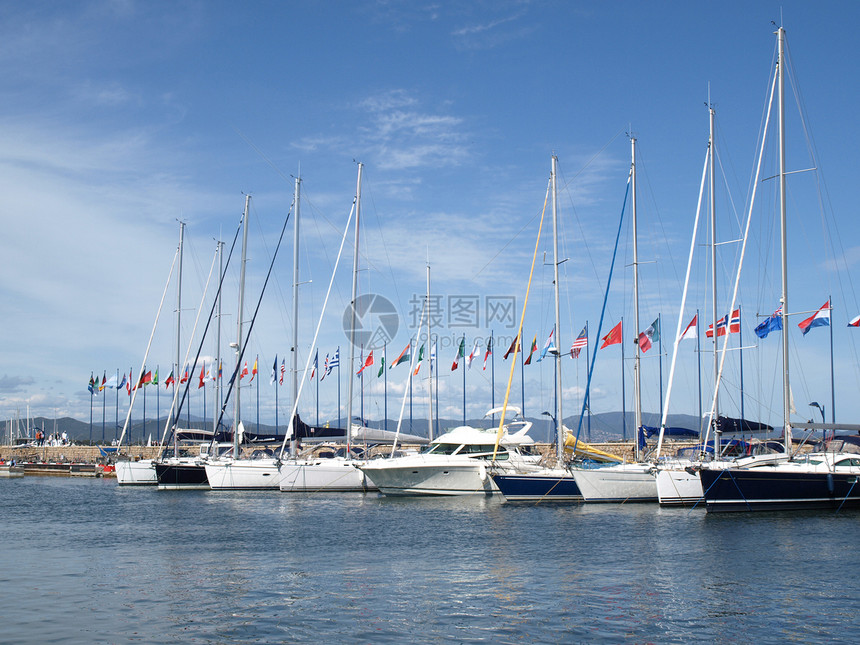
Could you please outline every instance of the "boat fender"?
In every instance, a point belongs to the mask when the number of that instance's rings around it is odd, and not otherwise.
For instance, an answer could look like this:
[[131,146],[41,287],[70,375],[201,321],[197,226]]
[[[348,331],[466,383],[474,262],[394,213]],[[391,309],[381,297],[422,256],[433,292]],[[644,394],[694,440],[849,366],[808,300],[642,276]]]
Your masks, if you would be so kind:
[[481,482],[486,482],[487,479],[487,475],[486,468],[484,464],[480,464],[479,467],[479,477]]
[[828,491],[832,496],[834,492],[834,482],[833,477],[831,473],[828,473],[826,478]]

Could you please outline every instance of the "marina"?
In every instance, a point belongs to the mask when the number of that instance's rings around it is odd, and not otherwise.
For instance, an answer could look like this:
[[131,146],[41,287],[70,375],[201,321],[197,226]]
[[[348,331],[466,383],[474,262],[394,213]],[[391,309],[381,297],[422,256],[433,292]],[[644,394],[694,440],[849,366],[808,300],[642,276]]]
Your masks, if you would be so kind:
[[860,294],[853,284],[860,258],[860,219],[853,215],[853,26],[860,4],[748,3],[669,5],[494,2],[296,4],[94,2],[5,6],[0,151],[0,200],[8,231],[0,239],[0,284],[9,343],[0,356],[0,643],[853,643],[860,640],[852,554],[860,538]]

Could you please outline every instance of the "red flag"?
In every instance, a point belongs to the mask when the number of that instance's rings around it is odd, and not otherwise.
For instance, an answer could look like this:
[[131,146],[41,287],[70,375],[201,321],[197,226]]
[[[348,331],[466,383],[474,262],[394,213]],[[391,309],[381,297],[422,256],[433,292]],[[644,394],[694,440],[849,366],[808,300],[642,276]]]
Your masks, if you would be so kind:
[[166,380],[165,381],[165,388],[169,388],[170,385],[175,383],[175,379],[172,369]]
[[601,339],[603,342],[600,348],[601,349],[614,344],[620,344],[622,341],[622,322],[619,322],[608,334]]
[[202,388],[204,387],[205,369],[205,362],[201,367],[201,371],[199,377],[199,382],[198,389]]
[[187,382],[189,377],[188,372],[188,367],[186,364],[184,371],[184,372],[180,380],[180,384],[183,384]]
[[513,353],[517,347],[517,343],[519,336],[515,337],[510,346],[503,356],[503,359],[507,359],[511,353]]
[[358,370],[357,375],[360,375],[364,369],[372,365],[374,361],[373,358],[373,351],[371,350],[361,368]]

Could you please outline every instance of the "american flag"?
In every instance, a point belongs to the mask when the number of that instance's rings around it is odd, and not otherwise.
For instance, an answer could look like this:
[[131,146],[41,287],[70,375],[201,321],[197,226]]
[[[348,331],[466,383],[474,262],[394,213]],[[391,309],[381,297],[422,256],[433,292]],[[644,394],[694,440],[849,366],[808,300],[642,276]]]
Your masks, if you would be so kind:
[[571,347],[570,352],[571,358],[576,359],[579,355],[582,348],[587,347],[588,343],[587,326],[582,329],[582,330],[573,343]]
[[285,359],[282,359],[280,370],[279,385],[283,385],[283,381],[285,373]]

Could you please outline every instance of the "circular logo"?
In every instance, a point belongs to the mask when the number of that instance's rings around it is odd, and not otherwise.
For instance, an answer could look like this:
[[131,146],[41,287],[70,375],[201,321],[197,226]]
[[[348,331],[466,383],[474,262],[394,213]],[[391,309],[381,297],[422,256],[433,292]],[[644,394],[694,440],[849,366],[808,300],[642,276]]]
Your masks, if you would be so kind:
[[393,304],[384,296],[377,294],[364,294],[356,298],[354,309],[354,339],[352,334],[353,314],[353,306],[347,306],[343,315],[343,330],[348,340],[353,340],[357,347],[363,347],[366,351],[381,348],[395,337],[399,327],[399,316]]

